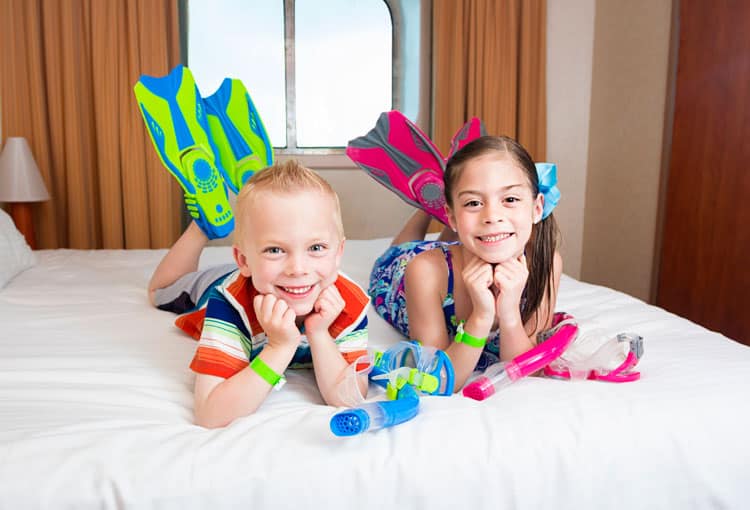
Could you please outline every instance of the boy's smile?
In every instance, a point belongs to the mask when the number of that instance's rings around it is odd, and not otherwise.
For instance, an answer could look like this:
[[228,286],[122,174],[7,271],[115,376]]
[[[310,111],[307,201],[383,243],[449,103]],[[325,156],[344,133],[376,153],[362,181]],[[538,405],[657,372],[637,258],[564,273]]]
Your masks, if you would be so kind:
[[321,292],[336,281],[343,249],[343,240],[337,231],[336,213],[333,201],[329,196],[315,190],[294,190],[287,192],[266,190],[255,197],[244,218],[237,219],[246,222],[245,238],[236,240],[236,260],[243,275],[251,277],[254,286],[260,294],[271,294],[285,301],[295,312],[298,318],[310,313]]
[[309,286],[297,287],[278,287],[284,292],[290,294],[292,298],[300,298],[305,296],[311,292],[312,286],[308,285]]

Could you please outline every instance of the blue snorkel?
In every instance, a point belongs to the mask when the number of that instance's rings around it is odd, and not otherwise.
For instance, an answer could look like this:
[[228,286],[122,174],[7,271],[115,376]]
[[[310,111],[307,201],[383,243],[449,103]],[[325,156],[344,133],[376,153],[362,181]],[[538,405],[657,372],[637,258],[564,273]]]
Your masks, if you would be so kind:
[[[349,409],[337,413],[331,418],[330,427],[335,436],[350,436],[400,424],[415,417],[419,410],[419,394],[440,395],[451,395],[453,391],[454,373],[450,360],[443,351],[423,347],[416,342],[402,341],[382,353],[376,353],[373,362],[367,364],[366,370],[370,381],[385,388],[388,400],[358,404]],[[356,372],[356,367],[364,362],[358,361],[351,365],[355,368],[354,374],[366,371]]]
[[366,403],[354,408],[339,412],[332,417],[330,423],[331,431],[337,436],[351,436],[388,427],[394,426],[412,419],[418,414],[419,406],[419,397],[415,389],[410,385],[405,385],[400,392],[396,400]]

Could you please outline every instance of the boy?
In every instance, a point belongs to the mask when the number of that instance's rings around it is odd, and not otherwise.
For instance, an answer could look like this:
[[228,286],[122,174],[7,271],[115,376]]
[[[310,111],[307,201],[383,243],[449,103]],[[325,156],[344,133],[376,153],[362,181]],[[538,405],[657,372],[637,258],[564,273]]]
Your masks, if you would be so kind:
[[[343,405],[336,390],[349,364],[366,352],[368,297],[358,285],[338,272],[344,247],[344,237],[338,197],[328,183],[314,172],[292,161],[271,166],[253,175],[238,195],[234,249],[235,267],[227,266],[196,272],[201,252],[208,238],[193,222],[157,267],[149,285],[149,295],[154,306],[179,313],[201,306],[197,311],[178,317],[176,325],[200,340],[191,367],[197,373],[195,385],[195,415],[197,425],[214,428],[226,425],[236,418],[254,413],[274,386],[277,390],[284,382],[283,373],[287,367],[313,364],[316,380],[324,401],[330,405]],[[367,379],[357,381],[361,392],[366,395]]]

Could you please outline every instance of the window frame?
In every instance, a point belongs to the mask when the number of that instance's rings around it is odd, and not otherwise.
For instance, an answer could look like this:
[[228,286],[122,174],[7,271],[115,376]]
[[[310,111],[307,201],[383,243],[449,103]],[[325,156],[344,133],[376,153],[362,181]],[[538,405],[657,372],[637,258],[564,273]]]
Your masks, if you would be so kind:
[[[392,28],[392,109],[403,110],[406,85],[407,80],[416,80],[418,90],[416,94],[417,108],[416,121],[426,132],[430,132],[431,108],[431,23],[432,0],[382,0],[390,13]],[[344,148],[297,148],[296,127],[295,25],[294,20],[295,0],[283,0],[284,7],[285,95],[287,147],[275,148],[275,158],[282,160],[292,158],[297,159],[304,165],[314,169],[347,169],[355,166],[346,155]],[[404,43],[407,38],[405,13],[410,7],[413,14],[415,5],[419,13],[419,34],[417,38],[417,48],[408,48],[416,51],[409,52]],[[188,47],[188,0],[179,0],[180,44],[183,64],[187,65]],[[408,58],[409,53],[417,55],[416,62]]]

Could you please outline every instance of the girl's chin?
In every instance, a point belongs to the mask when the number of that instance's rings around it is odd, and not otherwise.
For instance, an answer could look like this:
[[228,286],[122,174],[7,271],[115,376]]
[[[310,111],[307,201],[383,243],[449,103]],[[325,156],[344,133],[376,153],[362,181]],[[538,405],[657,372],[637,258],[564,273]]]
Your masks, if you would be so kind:
[[486,262],[490,264],[498,264],[506,262],[518,258],[522,254],[513,254],[509,255],[506,253],[494,253],[491,251],[483,250],[480,252],[474,254]]
[[487,263],[492,264],[498,264],[503,263],[511,259],[504,257],[486,257],[488,258],[483,258]]

